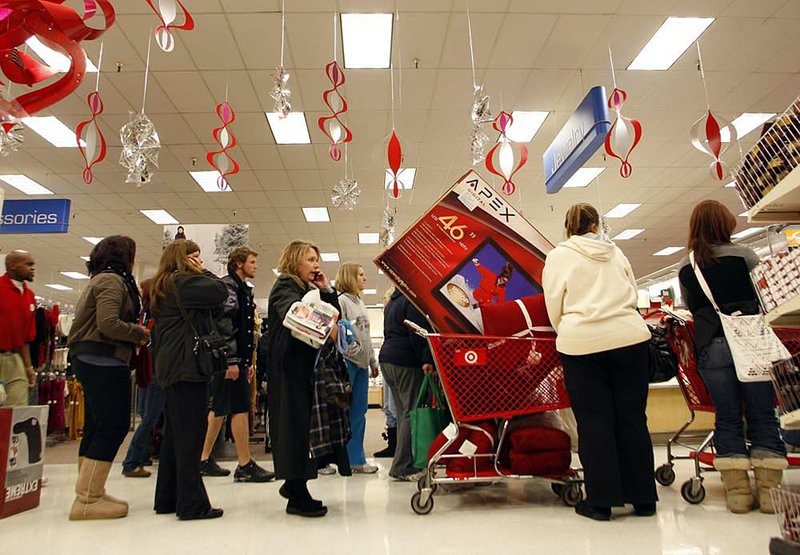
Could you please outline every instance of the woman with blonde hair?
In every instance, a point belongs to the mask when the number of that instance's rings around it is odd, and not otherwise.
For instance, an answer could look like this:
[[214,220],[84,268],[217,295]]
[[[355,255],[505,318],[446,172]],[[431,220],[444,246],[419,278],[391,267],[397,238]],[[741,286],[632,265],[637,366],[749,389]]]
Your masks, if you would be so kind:
[[276,478],[286,480],[279,493],[288,500],[286,513],[306,517],[321,517],[327,513],[327,508],[321,501],[313,499],[307,487],[307,481],[317,477],[317,462],[309,456],[312,403],[314,392],[314,371],[319,351],[293,336],[282,324],[291,306],[314,288],[319,289],[321,300],[339,308],[337,295],[328,278],[320,269],[320,252],[318,246],[308,241],[296,240],[289,243],[282,252],[277,267],[280,274],[271,291],[268,303],[268,325],[266,351],[268,356],[267,367],[269,427]]
[[567,240],[557,245],[547,256],[543,274],[543,286],[547,312],[557,333],[556,347],[563,365],[566,385],[578,427],[580,459],[583,465],[587,498],[575,507],[576,514],[596,520],[611,520],[611,507],[633,504],[636,516],[651,516],[655,514],[657,497],[654,479],[654,458],[645,411],[648,393],[648,344],[651,334],[637,310],[637,288],[630,263],[617,246],[599,236],[600,219],[597,210],[589,204],[581,203],[571,207],[566,214],[565,225]]
[[345,359],[352,389],[352,400],[350,408],[350,416],[352,435],[347,447],[352,473],[377,473],[378,467],[367,463],[363,445],[366,426],[366,415],[368,404],[369,376],[378,377],[378,365],[372,346],[369,318],[362,296],[367,280],[363,267],[358,264],[349,262],[341,265],[336,276],[336,283],[339,294],[339,302],[341,309],[341,317],[351,323],[355,333],[356,339],[351,348],[345,355]]
[[210,519],[222,516],[223,510],[211,507],[201,476],[200,457],[207,428],[208,384],[213,374],[226,366],[223,353],[217,352],[204,340],[216,332],[216,319],[220,318],[228,289],[220,279],[204,268],[199,246],[191,240],[176,240],[167,245],[162,253],[158,271],[153,280],[150,310],[155,321],[152,346],[156,377],[166,395],[164,432],[160,453],[154,507],[157,514],[176,514],[180,520]]

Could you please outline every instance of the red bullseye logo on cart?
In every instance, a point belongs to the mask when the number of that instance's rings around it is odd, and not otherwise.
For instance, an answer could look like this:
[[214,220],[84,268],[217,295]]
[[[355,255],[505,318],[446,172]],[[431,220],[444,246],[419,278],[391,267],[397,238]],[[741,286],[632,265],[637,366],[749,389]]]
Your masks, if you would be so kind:
[[454,355],[454,363],[458,366],[466,366],[485,365],[487,358],[487,354],[485,349],[456,349]]

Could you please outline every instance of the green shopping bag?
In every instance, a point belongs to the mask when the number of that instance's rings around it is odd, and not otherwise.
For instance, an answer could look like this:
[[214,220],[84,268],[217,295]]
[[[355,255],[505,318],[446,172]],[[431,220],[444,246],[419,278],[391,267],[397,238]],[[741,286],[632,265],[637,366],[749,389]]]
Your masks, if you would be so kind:
[[415,468],[427,468],[428,454],[431,444],[441,432],[450,422],[450,413],[440,391],[433,378],[430,374],[425,374],[414,408],[409,412],[412,437],[412,450]]

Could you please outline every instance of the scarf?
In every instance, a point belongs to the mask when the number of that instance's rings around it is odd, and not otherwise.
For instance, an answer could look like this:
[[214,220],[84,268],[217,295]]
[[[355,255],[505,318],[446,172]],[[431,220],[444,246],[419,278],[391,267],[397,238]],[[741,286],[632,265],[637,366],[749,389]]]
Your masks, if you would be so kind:
[[142,309],[140,296],[138,287],[132,275],[120,265],[113,264],[109,264],[106,268],[97,273],[113,273],[119,275],[123,280],[128,290],[134,305],[134,311],[135,317],[133,321],[137,321]]

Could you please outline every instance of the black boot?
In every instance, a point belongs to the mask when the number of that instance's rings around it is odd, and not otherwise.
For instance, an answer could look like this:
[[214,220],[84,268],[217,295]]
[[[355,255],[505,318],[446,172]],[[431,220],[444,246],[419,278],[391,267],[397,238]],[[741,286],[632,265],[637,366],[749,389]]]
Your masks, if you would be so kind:
[[377,458],[393,458],[395,454],[396,445],[397,439],[397,427],[391,427],[387,429],[386,438],[388,442],[388,446],[384,449],[380,451],[374,453],[373,456]]

